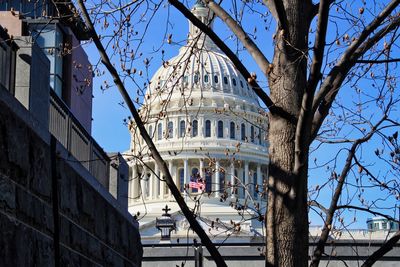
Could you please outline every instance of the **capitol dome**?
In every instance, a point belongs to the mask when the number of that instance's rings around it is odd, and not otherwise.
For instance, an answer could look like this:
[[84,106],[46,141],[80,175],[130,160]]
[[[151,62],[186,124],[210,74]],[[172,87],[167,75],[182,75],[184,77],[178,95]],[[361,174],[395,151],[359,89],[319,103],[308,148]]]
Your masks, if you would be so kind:
[[[189,22],[189,36],[187,45],[181,48],[178,55],[167,61],[157,70],[148,86],[140,112],[147,129],[162,157],[168,164],[170,172],[177,186],[187,198],[189,206],[194,197],[202,203],[202,216],[209,218],[222,214],[231,219],[235,212],[230,206],[244,200],[250,203],[265,201],[264,188],[268,169],[267,116],[259,104],[257,97],[248,85],[246,80],[236,69],[233,64],[212,42],[194,26]],[[174,200],[160,174],[159,168],[152,158],[146,144],[133,123],[129,126],[131,133],[131,153],[136,156],[129,159],[131,174],[129,185],[129,209],[131,213],[147,214],[148,221],[153,220],[161,211],[166,202],[171,202],[168,206],[174,208]],[[209,9],[197,3],[191,11],[202,21],[212,26],[209,20],[211,16]]]

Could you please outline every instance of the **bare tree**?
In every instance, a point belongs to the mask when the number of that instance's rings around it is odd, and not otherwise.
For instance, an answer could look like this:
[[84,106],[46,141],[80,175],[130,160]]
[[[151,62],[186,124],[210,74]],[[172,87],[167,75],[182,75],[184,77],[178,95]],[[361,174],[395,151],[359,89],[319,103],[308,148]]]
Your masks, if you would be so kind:
[[[215,43],[231,60],[269,111],[269,151],[268,204],[265,216],[266,234],[266,266],[306,266],[308,262],[309,221],[308,216],[309,206],[320,211],[324,226],[312,257],[311,266],[317,266],[324,254],[324,247],[336,224],[344,229],[347,225],[343,221],[343,210],[376,213],[383,199],[366,200],[363,196],[370,187],[382,191],[391,204],[382,214],[394,219],[391,214],[400,195],[398,189],[399,151],[396,128],[400,125],[395,113],[399,98],[396,73],[398,59],[393,57],[399,52],[398,43],[400,19],[399,14],[399,0],[367,3],[355,3],[351,1],[325,1],[275,0],[259,2],[244,2],[240,5],[234,1],[226,5],[209,0],[202,1],[230,30],[236,41],[236,52],[218,33],[196,18],[184,4],[176,0],[169,0],[170,4],[176,8]],[[146,1],[89,3],[78,0],[79,5],[94,41],[102,56],[103,63],[111,72],[114,82],[121,91],[134,119],[154,158],[161,167],[165,181],[193,228],[207,246],[219,266],[225,266],[222,259],[185,204],[169,173],[167,166],[159,154],[143,124],[143,118],[139,114],[124,88],[124,79],[131,79],[136,70],[132,65],[139,56],[129,45],[130,40],[137,38],[139,48],[144,41],[146,26],[141,36],[134,29],[132,22],[134,15],[139,16],[138,23],[149,24],[137,10],[145,10],[148,18],[153,18],[163,4]],[[277,26],[272,38],[273,57],[269,60],[265,54],[264,43],[256,44],[257,29],[250,34],[244,23],[244,15],[260,16],[266,28]],[[329,175],[325,181],[310,181],[310,157],[318,147],[336,145],[337,149],[323,165],[314,159],[315,167],[328,167]],[[248,53],[259,67],[262,78],[248,71],[237,55]],[[332,199],[325,208],[319,200],[320,194],[331,190]],[[370,149],[363,146],[372,140],[376,145],[373,159],[365,155]],[[106,32],[99,38],[89,16]],[[376,161],[382,162],[387,168],[384,173],[373,168]],[[120,67],[114,67],[109,58],[119,58]],[[144,87],[137,84],[137,96],[143,95]],[[164,39],[171,43],[168,25]],[[144,63],[146,71],[150,60],[145,58]],[[114,26],[112,31],[106,30],[111,22]],[[370,263],[380,254],[374,254]],[[335,171],[341,168],[340,175]],[[350,102],[347,98],[355,97]]]

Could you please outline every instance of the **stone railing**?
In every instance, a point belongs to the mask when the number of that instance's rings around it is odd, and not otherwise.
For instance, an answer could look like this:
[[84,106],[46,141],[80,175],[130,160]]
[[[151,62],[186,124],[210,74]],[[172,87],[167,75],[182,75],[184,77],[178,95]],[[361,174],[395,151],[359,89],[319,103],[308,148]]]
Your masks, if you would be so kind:
[[78,161],[107,189],[109,185],[109,169],[110,159],[100,146],[97,143],[86,131],[62,100],[60,100],[53,90],[50,90],[49,122],[49,130],[56,138],[76,159]]

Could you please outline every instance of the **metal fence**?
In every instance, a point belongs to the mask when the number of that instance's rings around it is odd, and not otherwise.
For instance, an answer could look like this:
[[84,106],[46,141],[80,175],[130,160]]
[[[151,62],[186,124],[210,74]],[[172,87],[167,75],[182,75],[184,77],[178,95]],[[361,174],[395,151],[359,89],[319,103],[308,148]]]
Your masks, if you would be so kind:
[[53,90],[50,90],[49,124],[49,130],[56,138],[71,154],[78,161],[106,188],[108,189],[109,185],[108,179],[109,175],[109,171],[110,159],[100,146],[97,143],[86,131],[62,100],[60,100]]

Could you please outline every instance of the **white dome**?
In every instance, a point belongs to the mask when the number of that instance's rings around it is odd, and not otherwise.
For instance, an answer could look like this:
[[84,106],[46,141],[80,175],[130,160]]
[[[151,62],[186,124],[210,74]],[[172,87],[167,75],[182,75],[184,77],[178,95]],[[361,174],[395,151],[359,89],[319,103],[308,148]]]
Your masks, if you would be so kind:
[[213,98],[215,95],[233,97],[238,101],[247,103],[253,106],[259,107],[259,103],[255,94],[249,87],[245,79],[236,69],[230,59],[225,56],[222,52],[214,47],[208,49],[189,46],[181,48],[179,54],[175,57],[168,61],[164,62],[163,66],[156,72],[151,81],[147,94],[150,103],[156,98],[161,97],[161,99],[172,99],[181,98],[183,93],[198,98]]

